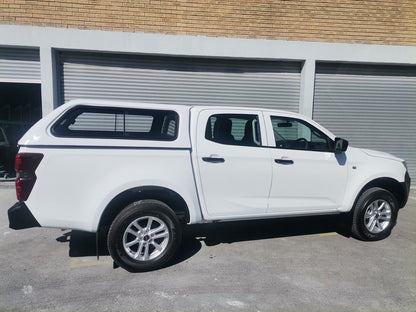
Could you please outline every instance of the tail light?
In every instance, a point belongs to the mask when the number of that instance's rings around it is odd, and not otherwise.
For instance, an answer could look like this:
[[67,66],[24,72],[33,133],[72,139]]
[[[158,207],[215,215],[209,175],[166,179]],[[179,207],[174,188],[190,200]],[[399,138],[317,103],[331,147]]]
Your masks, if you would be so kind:
[[37,178],[35,172],[41,161],[43,157],[43,154],[37,153],[20,153],[16,155],[15,162],[15,168],[17,176],[15,184],[16,188],[17,199],[22,202],[27,200],[32,190]]

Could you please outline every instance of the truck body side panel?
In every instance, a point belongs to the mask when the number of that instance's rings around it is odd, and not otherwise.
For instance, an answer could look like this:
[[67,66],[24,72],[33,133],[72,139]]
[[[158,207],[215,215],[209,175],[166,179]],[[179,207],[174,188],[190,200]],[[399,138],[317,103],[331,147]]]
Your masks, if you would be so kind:
[[40,225],[46,227],[69,228],[93,232],[97,229],[100,217],[105,208],[112,199],[123,191],[136,187],[145,186],[155,186],[168,188],[176,192],[184,199],[188,206],[190,215],[190,221],[194,222],[200,218],[198,204],[190,160],[190,153],[188,149],[168,149],[164,150],[152,149],[139,149],[73,148],[69,149],[61,148],[40,149],[34,148],[22,148],[20,152],[38,152],[44,154],[44,158],[36,172],[38,178],[30,196],[26,203]]

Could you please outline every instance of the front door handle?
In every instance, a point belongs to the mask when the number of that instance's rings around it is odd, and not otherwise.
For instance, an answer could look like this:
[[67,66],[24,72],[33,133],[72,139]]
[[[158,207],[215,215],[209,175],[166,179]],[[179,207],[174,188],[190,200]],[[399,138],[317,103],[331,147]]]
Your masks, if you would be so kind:
[[273,160],[275,161],[275,163],[287,165],[294,164],[294,161],[290,159],[280,158],[282,159],[277,159]]
[[215,163],[224,163],[225,161],[225,159],[220,157],[203,157],[202,160],[206,162]]

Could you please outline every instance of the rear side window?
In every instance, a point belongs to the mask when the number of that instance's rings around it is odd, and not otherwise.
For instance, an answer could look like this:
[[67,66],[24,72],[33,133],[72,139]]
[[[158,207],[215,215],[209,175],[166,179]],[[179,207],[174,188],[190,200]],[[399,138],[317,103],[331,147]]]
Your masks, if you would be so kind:
[[208,140],[218,143],[230,145],[253,146],[260,146],[261,144],[260,131],[258,117],[257,115],[241,114],[216,114],[209,117],[206,127],[205,138]]
[[137,139],[144,140],[153,140],[172,141],[177,138],[177,133],[179,117],[177,113],[173,111],[163,110],[139,109],[105,108],[83,106],[79,106],[70,110],[55,123],[52,128],[52,132],[55,136],[64,137],[103,138]]

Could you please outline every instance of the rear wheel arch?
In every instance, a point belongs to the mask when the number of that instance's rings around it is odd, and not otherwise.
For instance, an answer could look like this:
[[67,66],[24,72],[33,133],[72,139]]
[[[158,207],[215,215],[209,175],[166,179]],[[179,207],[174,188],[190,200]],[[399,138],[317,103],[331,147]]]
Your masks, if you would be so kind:
[[122,209],[111,224],[107,237],[107,247],[111,256],[116,264],[131,272],[140,272],[154,270],[164,267],[172,258],[176,253],[181,243],[182,233],[182,228],[174,211],[167,205],[161,201],[149,199],[134,202]]
[[180,223],[184,224],[189,222],[190,218],[188,206],[183,198],[176,192],[167,188],[155,186],[142,186],[129,189],[122,192],[113,198],[106,207],[101,215],[98,226],[97,232],[104,232],[108,231],[109,227],[118,214],[130,204],[140,200],[152,199],[157,200],[169,206],[175,213]]

